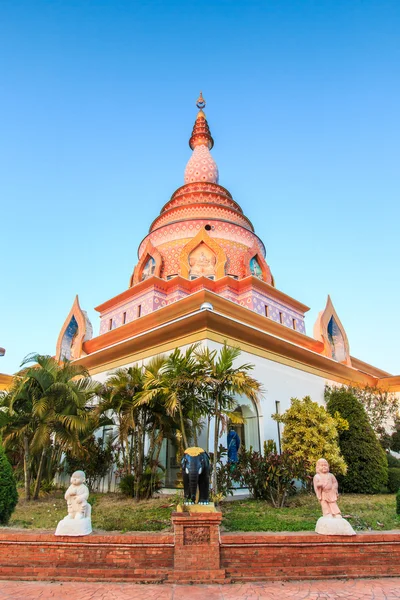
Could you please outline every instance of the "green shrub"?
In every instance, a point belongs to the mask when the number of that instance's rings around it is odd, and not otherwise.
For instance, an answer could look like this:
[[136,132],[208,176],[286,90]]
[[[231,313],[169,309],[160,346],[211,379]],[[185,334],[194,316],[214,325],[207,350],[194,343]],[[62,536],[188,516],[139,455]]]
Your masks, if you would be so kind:
[[388,453],[387,452],[386,457],[387,457],[388,467],[396,468],[400,469],[400,460],[393,456],[392,454]]
[[396,512],[399,516],[400,514],[400,489],[399,489],[396,496]]
[[264,453],[254,452],[251,447],[248,451],[243,449],[235,469],[232,474],[232,478],[241,482],[243,486],[248,488],[254,499],[269,500],[275,508],[282,508],[285,504],[287,497],[296,492],[295,479],[306,481],[309,464],[296,457],[289,451],[284,451],[280,454],[277,453],[275,443],[270,440],[264,443]]
[[389,492],[392,493],[397,493],[397,492],[400,488],[400,468],[393,467],[389,467],[388,472],[388,482],[387,487]]
[[7,458],[3,448],[0,444],[0,524],[6,525],[18,502],[18,496],[15,479],[12,468]]
[[325,392],[325,399],[327,403],[327,408],[331,415],[338,413],[349,423],[349,429],[339,432],[339,443],[341,452],[348,467],[346,476],[337,475],[341,491],[352,493],[378,493],[387,483],[388,475],[387,458],[370,424],[365,410],[361,403],[348,388],[332,388],[327,386]]
[[121,492],[124,496],[133,497],[135,496],[135,478],[133,474],[127,474],[123,476],[122,476],[119,483],[119,488]]
[[[139,492],[139,499],[148,499],[152,497],[154,493],[155,493],[161,489],[163,485],[163,478],[165,469],[158,461],[152,460],[145,467],[140,481]],[[122,474],[119,484],[119,489],[123,495],[131,497],[136,497],[136,482],[134,474]]]
[[85,473],[87,485],[90,491],[95,490],[102,478],[106,477],[114,462],[115,454],[113,447],[110,441],[104,443],[102,439],[96,439],[95,436],[90,436],[82,445],[82,454],[79,456],[75,455],[71,450],[67,450],[65,459],[66,471],[70,476],[75,471],[83,469]]
[[272,418],[285,426],[282,435],[282,449],[291,453],[293,457],[308,464],[310,477],[315,473],[315,466],[318,459],[325,458],[328,462],[332,471],[336,474],[340,473],[345,474],[347,467],[339,448],[338,435],[339,430],[348,428],[348,423],[337,414],[330,414],[325,407],[311,400],[308,395],[302,399],[291,398],[291,407],[281,415],[273,413]]
[[233,495],[233,476],[236,469],[236,463],[231,463],[226,461],[227,455],[227,449],[220,444],[218,454],[218,459],[215,468],[216,468],[217,482],[218,495],[214,495],[212,489],[211,492],[214,503],[218,505],[220,501],[229,495]]

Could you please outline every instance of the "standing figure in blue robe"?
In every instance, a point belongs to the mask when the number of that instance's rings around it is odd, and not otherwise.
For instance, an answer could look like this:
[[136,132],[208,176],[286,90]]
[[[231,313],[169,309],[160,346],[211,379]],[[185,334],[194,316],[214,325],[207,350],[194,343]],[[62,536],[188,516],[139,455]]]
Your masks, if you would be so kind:
[[227,439],[228,448],[227,452],[228,456],[228,462],[233,463],[238,463],[238,451],[240,447],[240,440],[239,436],[235,430],[231,428],[228,434]]

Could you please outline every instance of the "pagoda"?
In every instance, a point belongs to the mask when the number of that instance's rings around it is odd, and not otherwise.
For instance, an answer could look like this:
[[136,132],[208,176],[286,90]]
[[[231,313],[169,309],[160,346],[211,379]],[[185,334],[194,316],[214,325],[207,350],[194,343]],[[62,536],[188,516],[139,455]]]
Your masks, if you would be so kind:
[[189,143],[192,152],[184,172],[184,184],[175,191],[151,224],[148,233],[138,246],[138,260],[131,275],[128,288],[95,308],[100,313],[100,333],[94,338],[91,325],[77,298],[59,334],[56,355],[85,365],[94,378],[104,382],[114,368],[144,363],[151,357],[196,342],[218,349],[225,341],[242,349],[242,361],[255,364],[253,375],[262,383],[265,390],[264,398],[257,406],[249,405],[249,401],[241,401],[240,408],[247,421],[240,435],[246,446],[260,447],[265,439],[279,440],[278,425],[271,418],[271,413],[288,408],[291,397],[310,395],[314,400],[322,402],[326,383],[342,383],[380,385],[394,391],[400,390],[400,379],[351,356],[346,332],[329,297],[315,324],[313,338],[306,335],[304,317],[308,307],[276,288],[267,259],[264,244],[257,235],[251,222],[228,190],[220,185],[218,168],[211,153],[214,143],[204,110],[205,102],[201,93],[197,103],[198,110]]

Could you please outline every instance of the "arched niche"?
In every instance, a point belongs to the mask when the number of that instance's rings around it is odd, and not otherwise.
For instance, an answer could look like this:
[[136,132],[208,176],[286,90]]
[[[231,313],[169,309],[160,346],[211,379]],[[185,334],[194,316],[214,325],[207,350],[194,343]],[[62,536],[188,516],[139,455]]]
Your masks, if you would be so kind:
[[[260,436],[260,427],[259,408],[252,400],[244,396],[239,396],[236,398],[238,405],[234,412],[236,413],[244,419],[244,423],[240,424],[230,422],[227,429],[233,428],[239,436],[241,444],[247,451],[251,447],[256,451],[260,451],[261,447]],[[224,443],[226,446],[226,439]]]
[[139,261],[135,268],[132,276],[130,280],[130,287],[152,276],[160,277],[162,262],[162,258],[160,252],[153,246],[149,240]]
[[182,250],[180,257],[180,275],[188,279],[200,276],[211,277],[218,279],[225,276],[225,266],[227,259],[225,252],[217,242],[210,237],[203,228]]
[[93,330],[91,323],[86,312],[82,310],[79,304],[78,296],[76,296],[71,309],[64,323],[57,340],[56,355],[57,360],[76,360],[83,354],[82,347],[84,342],[92,338]]
[[336,361],[351,366],[351,362],[348,339],[344,328],[335,310],[332,302],[329,295],[325,309],[319,313],[314,328],[314,337],[324,343],[324,354]]
[[202,276],[214,279],[216,278],[216,268],[217,258],[214,252],[202,241],[188,256],[189,268],[189,279],[194,279]]
[[252,247],[243,257],[244,263],[244,278],[251,275],[256,277],[261,280],[262,280],[271,285],[273,285],[273,280],[270,269],[265,259],[256,247]]

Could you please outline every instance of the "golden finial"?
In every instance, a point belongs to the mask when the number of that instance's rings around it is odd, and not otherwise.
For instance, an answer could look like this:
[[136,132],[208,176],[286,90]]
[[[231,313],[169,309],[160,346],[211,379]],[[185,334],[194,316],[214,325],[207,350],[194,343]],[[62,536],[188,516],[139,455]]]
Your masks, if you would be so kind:
[[201,110],[205,107],[206,103],[202,95],[202,93],[201,91],[198,100],[197,98],[196,106]]

